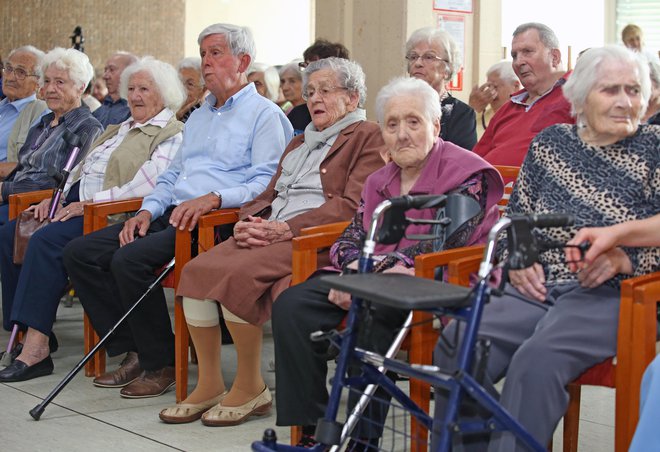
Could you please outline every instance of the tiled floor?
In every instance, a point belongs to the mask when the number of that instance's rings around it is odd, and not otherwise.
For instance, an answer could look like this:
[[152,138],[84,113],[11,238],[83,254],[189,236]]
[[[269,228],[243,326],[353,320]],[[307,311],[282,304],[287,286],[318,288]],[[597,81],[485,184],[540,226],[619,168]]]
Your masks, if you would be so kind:
[[[60,342],[60,350],[54,354],[55,370],[54,375],[20,383],[0,384],[0,397],[3,413],[0,417],[0,451],[63,451],[116,450],[139,451],[182,450],[188,451],[231,450],[248,450],[251,442],[260,438],[265,428],[274,427],[275,414],[252,420],[240,426],[224,428],[209,428],[197,423],[174,426],[166,425],[159,421],[157,414],[161,409],[175,403],[174,391],[153,399],[131,400],[119,398],[118,390],[95,388],[81,371],[47,409],[38,423],[28,415],[29,410],[39,403],[79,360],[82,356],[82,310],[77,303],[71,308],[60,307],[57,322],[54,329]],[[613,450],[613,420],[614,399],[612,390],[603,388],[585,388],[583,392],[580,452],[605,452]],[[222,358],[226,381],[232,382],[236,360],[233,346],[224,346]],[[272,338],[268,332],[265,338],[263,362],[264,370],[273,358]],[[288,428],[275,428],[280,441],[288,441]],[[561,450],[561,426],[555,437],[554,450]],[[265,371],[266,383],[274,389],[274,373]],[[8,340],[8,332],[0,333],[0,347],[4,348]],[[195,384],[195,367],[192,366],[190,388]],[[117,365],[117,360],[110,360],[108,366]]]

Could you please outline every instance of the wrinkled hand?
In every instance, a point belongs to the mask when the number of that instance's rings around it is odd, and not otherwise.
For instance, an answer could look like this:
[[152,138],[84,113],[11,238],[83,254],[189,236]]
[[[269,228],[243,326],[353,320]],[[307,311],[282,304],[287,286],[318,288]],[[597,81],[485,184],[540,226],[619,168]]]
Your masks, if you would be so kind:
[[86,202],[75,202],[71,203],[64,207],[59,206],[52,220],[53,222],[58,221],[63,222],[75,217],[82,216],[84,213],[84,205],[89,203],[88,201]]
[[293,236],[289,226],[286,222],[265,220],[259,217],[255,217],[249,216],[247,220],[241,221],[236,224],[234,228],[234,238],[239,247],[248,248],[252,248],[265,246],[283,241],[291,240]]
[[[48,217],[51,198],[46,198],[37,204],[33,205],[26,209],[26,211],[30,211],[34,213],[34,218],[41,222],[45,220]],[[63,209],[61,205],[58,205],[56,211],[56,215],[59,210]]]
[[[581,270],[590,264],[603,253],[611,249],[616,245],[618,237],[612,228],[583,228],[567,243],[570,245],[578,245],[584,242],[590,242],[590,247],[585,254],[583,262],[572,262],[568,264],[570,270],[574,272]],[[581,257],[579,248],[565,248],[566,261],[580,261]]]
[[184,202],[179,205],[173,210],[169,220],[169,222],[175,229],[184,230],[187,226],[188,231],[192,231],[196,227],[198,219],[203,215],[214,209],[219,208],[220,201],[218,197],[210,193],[206,195],[190,200]]
[[542,265],[536,262],[533,266],[520,270],[509,270],[509,279],[511,284],[520,292],[527,297],[541,302],[545,302],[545,296],[547,292],[545,285],[545,277]]
[[477,113],[484,111],[488,104],[495,99],[497,95],[497,91],[488,83],[484,83],[482,86],[474,85],[470,94],[469,99],[469,104]]
[[124,246],[134,241],[136,237],[135,236],[136,230],[140,237],[144,237],[146,235],[151,222],[151,212],[144,210],[142,210],[135,216],[126,221],[122,230],[120,231],[119,236],[120,246]]
[[582,287],[593,288],[599,286],[611,278],[620,273],[625,274],[633,274],[632,264],[626,253],[621,248],[613,248],[595,258],[593,262],[583,267],[578,274],[578,279]]
[[332,303],[344,310],[349,310],[352,302],[351,294],[339,290],[331,289],[328,295],[328,300]]

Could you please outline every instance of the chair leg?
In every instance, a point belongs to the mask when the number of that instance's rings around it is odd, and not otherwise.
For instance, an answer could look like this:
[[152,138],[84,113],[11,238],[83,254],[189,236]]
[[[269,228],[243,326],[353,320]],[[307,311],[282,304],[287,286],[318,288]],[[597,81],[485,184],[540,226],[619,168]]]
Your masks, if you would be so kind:
[[290,433],[291,440],[290,441],[291,445],[294,446],[298,444],[302,437],[302,426],[291,426]]
[[577,452],[578,448],[579,428],[580,409],[581,389],[580,385],[572,383],[568,385],[569,399],[569,405],[566,413],[564,417],[563,446],[564,452]]

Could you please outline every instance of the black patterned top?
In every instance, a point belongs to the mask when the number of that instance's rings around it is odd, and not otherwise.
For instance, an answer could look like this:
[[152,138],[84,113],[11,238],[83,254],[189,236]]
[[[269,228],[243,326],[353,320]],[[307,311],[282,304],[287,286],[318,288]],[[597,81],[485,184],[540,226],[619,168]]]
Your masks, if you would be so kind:
[[[597,146],[586,144],[578,135],[576,125],[558,124],[545,129],[532,141],[508,205],[507,214],[547,213],[572,213],[575,217],[575,225],[567,228],[551,228],[535,231],[535,235],[543,240],[565,242],[572,238],[580,228],[590,226],[607,226],[631,220],[648,218],[660,212],[660,127],[641,124],[635,134],[611,145]],[[543,252],[539,259],[544,268],[548,284],[574,282],[577,278],[576,274],[569,271],[565,263],[563,249]],[[631,260],[635,276],[659,270],[660,247],[647,248],[623,248]],[[610,286],[619,287],[621,281],[630,275],[618,275],[605,283]]]

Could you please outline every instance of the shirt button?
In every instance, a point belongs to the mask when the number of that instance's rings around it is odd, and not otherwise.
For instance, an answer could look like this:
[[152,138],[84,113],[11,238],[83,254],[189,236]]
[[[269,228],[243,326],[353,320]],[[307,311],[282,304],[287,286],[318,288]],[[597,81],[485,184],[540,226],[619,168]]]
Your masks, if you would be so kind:
[[332,193],[328,193],[327,196],[328,198],[332,198],[333,196],[333,194]]
[[326,174],[327,173],[327,169],[326,168],[322,168],[320,172],[323,174]]

